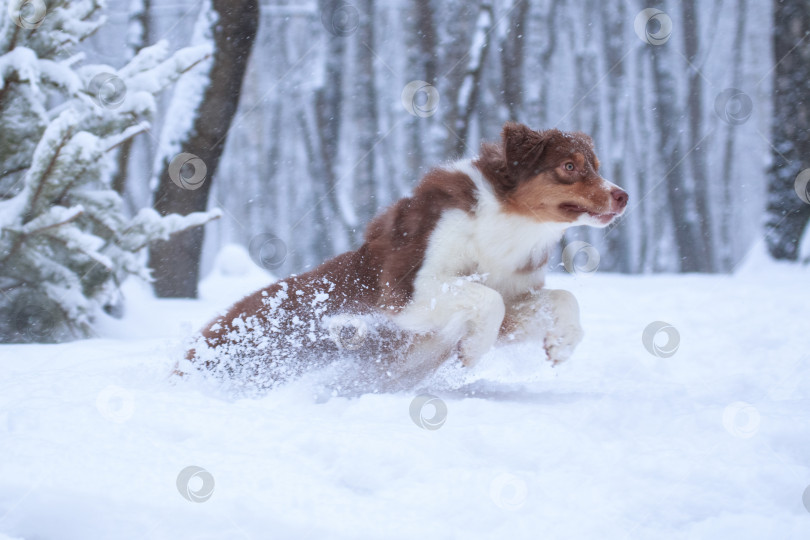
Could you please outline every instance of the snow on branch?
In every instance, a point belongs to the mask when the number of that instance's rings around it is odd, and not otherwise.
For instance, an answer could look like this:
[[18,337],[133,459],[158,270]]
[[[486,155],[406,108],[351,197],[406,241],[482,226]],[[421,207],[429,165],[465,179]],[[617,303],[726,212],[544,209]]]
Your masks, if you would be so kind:
[[153,184],[173,157],[182,151],[182,143],[187,140],[196,120],[198,110],[203,100],[205,91],[210,85],[210,75],[213,64],[214,37],[213,30],[219,16],[213,8],[211,0],[204,0],[196,22],[191,42],[193,50],[209,51],[209,56],[192,70],[188,70],[180,79],[175,87],[172,99],[166,114],[167,123],[163,127],[158,151],[153,165]]
[[196,212],[183,216],[176,214],[171,214],[167,216],[162,216],[152,208],[142,208],[123,234],[121,241],[122,247],[134,251],[142,249],[150,242],[156,240],[167,240],[172,234],[190,228],[203,225],[221,217],[221,211],[217,209],[205,212]]

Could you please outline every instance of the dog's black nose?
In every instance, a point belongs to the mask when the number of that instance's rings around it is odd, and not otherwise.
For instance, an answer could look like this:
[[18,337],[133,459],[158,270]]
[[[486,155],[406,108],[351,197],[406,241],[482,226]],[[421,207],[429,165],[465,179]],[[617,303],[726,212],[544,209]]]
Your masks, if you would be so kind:
[[616,189],[611,192],[612,199],[613,198],[620,208],[624,208],[628,202],[629,196],[626,192],[620,189]]

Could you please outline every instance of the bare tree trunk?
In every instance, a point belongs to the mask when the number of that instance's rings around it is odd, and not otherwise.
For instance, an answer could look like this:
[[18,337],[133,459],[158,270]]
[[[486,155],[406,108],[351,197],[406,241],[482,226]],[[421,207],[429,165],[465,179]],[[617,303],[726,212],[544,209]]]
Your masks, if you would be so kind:
[[[323,176],[314,180],[325,182],[326,199],[325,203],[336,220],[330,224],[332,236],[347,237],[350,225],[340,207],[337,194],[339,145],[342,120],[343,92],[343,73],[345,69],[345,49],[346,37],[326,32],[327,45],[325,54],[324,83],[315,93],[315,105],[316,131],[313,138],[317,141],[318,154],[317,158],[323,162]],[[321,12],[334,13],[339,7],[341,0],[320,0]]]
[[[732,271],[734,264],[734,219],[737,214],[733,209],[736,205],[733,195],[735,155],[736,125],[729,124],[727,131],[724,151],[722,188],[719,207],[722,209],[719,247],[721,268],[726,271]],[[747,0],[738,0],[738,6],[733,50],[737,52],[738,56],[733,68],[732,87],[739,88],[742,80],[743,58],[745,31],[745,22],[747,15]]]
[[529,6],[529,0],[514,0],[515,4],[509,16],[509,31],[503,39],[501,47],[502,77],[502,84],[503,100],[508,111],[508,118],[512,121],[520,121],[523,111],[523,70],[525,54],[524,47],[527,38],[526,33],[526,23]]
[[[185,214],[206,209],[211,185],[211,178],[215,175],[229,129],[238,105],[242,82],[250,53],[257,32],[259,12],[257,0],[210,0],[218,18],[211,29],[215,48],[207,87],[186,140],[181,142],[181,151],[194,154],[206,164],[208,178],[199,189],[186,190],[176,186],[167,173],[172,157],[165,159],[154,199],[154,208],[162,215],[173,213]],[[169,240],[157,242],[150,247],[150,266],[153,270],[155,294],[160,297],[196,297],[204,229],[199,227],[177,234]]]
[[770,254],[777,259],[798,260],[800,242],[810,219],[810,205],[802,201],[795,192],[794,183],[799,172],[810,166],[810,41],[806,38],[810,30],[810,3],[804,0],[774,0],[774,17],[773,36],[775,60],[774,97],[774,112],[772,130],[773,164],[769,174],[767,214],[765,229],[765,238]]
[[[573,110],[574,124],[577,128],[596,136],[599,129],[599,97],[597,91],[600,85],[598,81],[600,76],[595,47],[591,45],[594,39],[594,25],[581,25],[576,31],[569,34],[571,41],[570,46],[574,53],[575,67],[574,71],[575,87],[575,101],[576,105]],[[580,6],[576,6],[585,16],[597,12],[593,0],[583,0]],[[570,13],[572,20],[571,26],[580,26],[572,24],[577,17],[577,12]]]
[[[378,134],[378,121],[376,80],[374,68],[375,35],[374,30],[375,8],[375,0],[362,0],[356,3],[361,15],[356,33],[355,70],[353,85],[354,126],[356,130],[356,141],[357,153],[355,159],[356,167],[354,171],[354,196],[358,218],[361,224],[369,223],[377,209],[375,168],[375,150]],[[363,226],[358,226],[354,232],[355,242],[359,242],[363,235]]]
[[708,144],[704,144],[703,113],[703,84],[698,57],[700,50],[700,27],[695,0],[683,0],[682,5],[684,41],[686,57],[691,65],[687,67],[688,101],[687,100],[689,134],[688,139],[691,150],[689,158],[694,185],[695,205],[699,221],[698,226],[706,251],[705,267],[713,272],[718,270],[718,251],[712,247],[713,227],[710,200],[707,158]]
[[327,208],[327,196],[328,184],[324,180],[327,175],[321,156],[317,150],[319,142],[315,134],[316,130],[310,125],[305,108],[299,103],[297,114],[299,125],[302,131],[307,160],[308,173],[312,183],[312,189],[311,198],[313,206],[312,211],[304,220],[312,225],[312,232],[307,235],[310,240],[306,250],[306,255],[319,262],[324,260],[333,254],[329,241],[332,234],[331,225],[336,222]]
[[[406,39],[408,54],[407,62],[408,82],[412,80],[422,80],[434,86],[437,84],[437,70],[436,51],[437,39],[433,8],[430,0],[411,0],[409,4],[409,13]],[[419,179],[429,158],[426,154],[426,146],[430,146],[430,141],[425,141],[426,125],[435,121],[430,117],[422,117],[414,115],[409,115],[406,121],[407,153],[405,160],[408,172],[408,181],[414,183]]]
[[[602,31],[603,43],[608,72],[607,81],[607,98],[609,113],[609,136],[608,141],[612,147],[616,148],[607,158],[609,180],[626,187],[624,180],[626,172],[624,167],[625,151],[627,147],[627,137],[628,107],[626,95],[628,86],[625,62],[625,45],[620,34],[614,32],[626,19],[626,11],[623,1],[607,2],[602,3],[602,19],[604,26]],[[607,252],[609,259],[605,261],[605,269],[622,272],[631,272],[629,229],[620,222],[606,234]]]
[[668,206],[672,212],[675,240],[676,258],[679,270],[683,272],[696,272],[709,271],[711,267],[708,261],[710,256],[701,230],[700,221],[695,201],[695,194],[687,178],[683,163],[686,158],[682,145],[680,133],[684,118],[677,105],[676,83],[672,58],[666,45],[649,46],[652,59],[654,98],[659,136],[659,151],[660,161],[665,172],[664,182],[668,196]]
[[547,41],[544,49],[540,54],[540,64],[539,68],[541,73],[540,94],[539,98],[540,110],[538,115],[544,125],[550,121],[549,91],[549,87],[552,83],[551,78],[545,75],[550,72],[551,62],[557,46],[557,30],[556,25],[558,8],[563,5],[565,0],[551,0],[549,10],[545,17],[546,28],[544,34]]

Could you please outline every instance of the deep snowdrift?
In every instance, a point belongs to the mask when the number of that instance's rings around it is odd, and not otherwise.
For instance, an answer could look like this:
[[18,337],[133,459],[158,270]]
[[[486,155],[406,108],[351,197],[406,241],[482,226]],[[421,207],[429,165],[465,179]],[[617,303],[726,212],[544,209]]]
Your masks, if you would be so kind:
[[[172,381],[166,376],[183,349],[183,339],[220,308],[269,280],[229,253],[202,287],[203,301],[156,301],[135,284],[128,284],[129,312],[124,321],[106,321],[100,339],[56,345],[0,346],[0,538],[47,539],[416,538],[682,538],[805,539],[810,537],[810,514],[801,497],[810,484],[810,355],[808,351],[808,269],[753,258],[734,276],[550,276],[550,286],[571,289],[580,300],[586,337],[570,363],[551,369],[539,347],[513,346],[493,351],[471,372],[450,365],[432,380],[430,390],[442,400],[421,409],[427,428],[436,410],[446,407],[446,421],[436,429],[418,428],[408,409],[419,392],[349,395],[311,376],[256,399],[231,399],[201,381]],[[641,342],[644,329],[656,320],[670,323],[681,337],[676,352],[666,359],[652,355]]]

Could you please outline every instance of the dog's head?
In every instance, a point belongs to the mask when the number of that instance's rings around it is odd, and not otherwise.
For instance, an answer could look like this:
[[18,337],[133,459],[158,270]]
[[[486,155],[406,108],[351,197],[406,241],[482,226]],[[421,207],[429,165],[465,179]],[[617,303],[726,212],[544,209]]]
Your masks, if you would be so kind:
[[506,211],[527,216],[540,222],[553,222],[604,227],[625,211],[629,194],[599,175],[599,162],[594,152],[593,141],[588,135],[578,132],[564,132],[554,129],[536,132],[524,125],[510,122],[503,127],[501,145],[485,144],[477,164],[489,180]]

